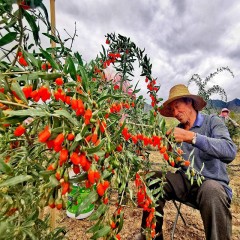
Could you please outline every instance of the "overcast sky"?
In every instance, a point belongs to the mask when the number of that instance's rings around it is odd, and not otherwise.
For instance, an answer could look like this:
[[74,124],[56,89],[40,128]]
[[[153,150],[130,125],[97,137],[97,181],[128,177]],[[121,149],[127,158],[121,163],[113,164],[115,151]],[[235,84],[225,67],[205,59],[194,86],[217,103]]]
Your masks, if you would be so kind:
[[[157,96],[167,99],[169,90],[174,85],[180,83],[186,84],[193,74],[197,73],[204,79],[218,68],[228,66],[235,75],[234,79],[229,72],[224,72],[219,74],[211,80],[209,87],[213,84],[217,84],[224,88],[227,94],[229,101],[240,97],[240,13],[240,0],[203,0],[199,1],[189,0],[97,0],[55,0],[56,14],[56,26],[61,35],[64,36],[64,28],[73,35],[76,21],[77,32],[78,36],[72,48],[82,55],[84,60],[88,61],[95,58],[97,54],[102,50],[101,45],[105,45],[105,34],[114,32],[129,37],[140,48],[145,48],[145,52],[150,58],[153,65],[153,72],[152,76],[157,78],[157,82],[162,86]],[[147,99],[146,92],[146,85],[143,78],[141,84],[142,93]],[[190,88],[193,93],[197,94],[197,88],[191,83]],[[49,8],[49,0],[43,0],[44,4]],[[214,99],[220,99],[219,95],[211,97]],[[135,81],[141,78],[135,75]]]

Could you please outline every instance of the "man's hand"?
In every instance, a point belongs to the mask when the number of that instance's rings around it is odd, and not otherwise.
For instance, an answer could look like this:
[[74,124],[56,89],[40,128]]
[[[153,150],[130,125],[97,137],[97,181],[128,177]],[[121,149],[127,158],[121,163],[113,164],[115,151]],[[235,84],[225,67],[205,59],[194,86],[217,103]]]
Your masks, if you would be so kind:
[[186,130],[178,127],[176,127],[172,129],[172,134],[176,142],[183,142],[192,143],[192,139],[193,139],[195,133],[191,131]]

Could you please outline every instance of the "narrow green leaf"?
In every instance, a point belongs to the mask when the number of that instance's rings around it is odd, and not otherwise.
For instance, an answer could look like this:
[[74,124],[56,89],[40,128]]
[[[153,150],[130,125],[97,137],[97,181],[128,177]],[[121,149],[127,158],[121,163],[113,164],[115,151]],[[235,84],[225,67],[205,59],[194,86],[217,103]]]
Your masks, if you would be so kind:
[[163,181],[159,178],[157,178],[153,180],[147,185],[150,186],[157,183]]
[[38,109],[30,109],[26,110],[20,110],[12,111],[6,110],[8,111],[4,111],[2,112],[6,115],[15,116],[29,116],[33,117],[38,116],[50,116],[50,114],[46,111]]
[[159,187],[157,188],[152,191],[152,195],[155,195],[161,192],[162,191],[162,187]]
[[91,239],[95,239],[106,236],[109,232],[110,232],[111,228],[110,226],[104,226],[104,227],[97,231],[91,238]]
[[30,15],[27,11],[23,11],[23,14],[24,16],[31,28],[33,33],[33,37],[36,44],[38,44],[39,38],[39,29],[37,25],[36,24],[36,18],[32,15]]
[[33,176],[27,175],[18,175],[20,176],[16,176],[12,178],[6,180],[0,183],[0,187],[10,186],[14,186],[15,185],[23,182],[28,181],[33,178],[31,177]]
[[[28,80],[35,80],[35,79],[39,78],[38,72],[34,72],[34,73],[27,74],[23,74],[20,76],[19,77],[15,78],[18,82],[21,81],[25,81],[26,82]],[[40,72],[40,73],[44,74],[41,72]]]
[[101,204],[98,208],[89,218],[90,221],[99,219],[100,216],[107,211],[108,207],[106,204]]
[[43,3],[39,1],[39,5],[38,5],[43,11],[45,15],[45,18],[47,22],[49,32],[51,29],[51,25],[49,21],[48,11],[44,4]]
[[50,34],[47,33],[43,33],[43,35],[44,35],[51,39],[53,42],[58,43],[59,43],[58,39],[54,36]]
[[121,133],[126,124],[126,121],[124,121],[124,122],[120,128],[115,134],[112,139],[112,141],[115,141]]
[[23,51],[23,55],[26,56],[27,56],[27,57],[31,62],[34,66],[38,68],[39,66],[38,61],[33,55],[33,54],[26,52],[28,51],[22,50]]
[[22,229],[24,233],[25,231],[25,234],[29,236],[31,238],[29,239],[35,240],[39,239],[37,236],[36,237],[29,226],[29,229],[24,228]]
[[74,55],[77,59],[80,66],[83,66],[83,62],[81,56],[77,51],[75,54],[74,52]]
[[98,146],[90,148],[86,148],[85,150],[86,150],[88,154],[90,154],[98,152],[102,147],[105,142],[105,139],[102,139]]
[[12,172],[12,169],[10,165],[6,163],[1,159],[0,160],[0,171],[2,171],[4,173],[8,174]]
[[122,230],[123,226],[123,221],[124,223],[123,216],[123,212],[121,212],[120,215],[120,221],[118,226],[118,230],[117,233],[118,233]]
[[6,236],[7,237],[6,235],[8,235],[9,238],[9,234],[7,232],[9,228],[9,222],[7,221],[1,221],[0,224],[0,235],[4,240]]
[[30,228],[34,226],[35,224],[36,223],[32,220],[30,220],[28,221],[23,223],[22,226],[24,228]]
[[1,121],[0,122],[3,124],[12,124],[21,123],[28,117],[23,116],[25,117],[17,116],[19,117],[15,116],[10,116],[12,117],[7,117],[1,118]]
[[86,71],[83,66],[79,66],[80,71],[82,80],[82,85],[85,92],[88,92],[89,87],[88,84],[90,81],[88,81],[88,77]]
[[87,230],[87,233],[93,233],[100,229],[101,228],[102,228],[101,224],[100,226],[101,218],[98,222]]
[[146,176],[146,180],[147,179],[153,176],[154,174],[155,176],[155,172],[148,172],[150,173],[146,174],[145,178]]
[[107,95],[106,95],[98,99],[97,103],[99,104],[100,102],[106,99],[112,98],[116,100],[123,98],[126,98],[122,95],[113,95],[109,94]]
[[43,55],[50,64],[51,64],[52,68],[57,69],[55,70],[60,70],[59,66],[51,55],[46,51],[42,49],[40,49]]
[[39,77],[45,80],[55,80],[57,78],[62,77],[62,74],[60,73],[47,73],[39,72],[41,73],[37,73],[38,77]]
[[47,171],[40,171],[39,174],[44,177],[47,176],[54,174],[53,173],[53,171],[49,171],[45,170]]
[[160,215],[160,213],[156,211],[155,214],[156,216],[163,217],[161,213]]
[[60,116],[64,116],[66,118],[72,123],[76,126],[79,126],[79,122],[74,118],[72,117],[70,113],[65,110],[56,110],[54,115],[56,116],[56,115]]
[[55,187],[59,185],[59,182],[56,178],[54,174],[52,174],[49,179],[50,180],[49,184],[51,187]]
[[105,169],[102,174],[102,178],[104,179],[108,178],[111,174],[112,176],[112,173]]
[[68,72],[69,72],[72,79],[76,81],[77,79],[77,74],[75,66],[73,61],[70,55],[67,60],[68,66]]
[[77,175],[76,177],[70,179],[69,182],[72,183],[77,183],[82,182],[82,181],[87,179],[88,173],[86,172],[82,173],[81,175]]
[[17,36],[17,32],[10,32],[8,33],[0,39],[0,46],[3,46],[9,43],[10,43],[15,40]]
[[15,92],[16,92],[17,95],[24,103],[28,104],[28,102],[23,92],[22,91],[20,86],[18,82],[13,82],[11,85],[11,90]]

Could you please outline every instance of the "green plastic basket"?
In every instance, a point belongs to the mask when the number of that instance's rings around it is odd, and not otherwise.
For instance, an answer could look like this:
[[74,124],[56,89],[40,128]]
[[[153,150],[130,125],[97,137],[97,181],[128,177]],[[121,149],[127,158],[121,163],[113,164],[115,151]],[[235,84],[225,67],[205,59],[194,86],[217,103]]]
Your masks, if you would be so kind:
[[91,215],[94,210],[94,204],[91,204],[85,209],[77,216],[76,217],[76,213],[77,211],[79,206],[86,197],[87,197],[91,190],[87,188],[73,185],[72,188],[71,192],[68,194],[67,209],[66,213],[68,217],[78,219],[82,219],[86,218]]

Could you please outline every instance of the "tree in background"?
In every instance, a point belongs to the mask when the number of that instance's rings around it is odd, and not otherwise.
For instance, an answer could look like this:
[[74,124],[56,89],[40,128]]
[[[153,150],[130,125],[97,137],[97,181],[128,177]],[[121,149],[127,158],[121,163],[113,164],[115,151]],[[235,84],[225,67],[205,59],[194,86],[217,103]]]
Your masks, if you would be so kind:
[[[188,86],[189,85],[192,83],[196,84],[198,88],[198,92],[197,94],[203,98],[208,104],[205,109],[209,114],[210,112],[212,107],[210,99],[213,94],[219,94],[222,100],[226,102],[227,100],[227,95],[225,91],[222,87],[218,85],[214,85],[211,87],[208,86],[208,84],[211,80],[214,77],[218,74],[223,71],[228,71],[234,78],[233,72],[228,68],[230,67],[220,67],[222,68],[218,68],[217,71],[216,71],[212,73],[203,80],[198,74],[194,74],[188,82]],[[209,104],[210,102],[210,106]]]

